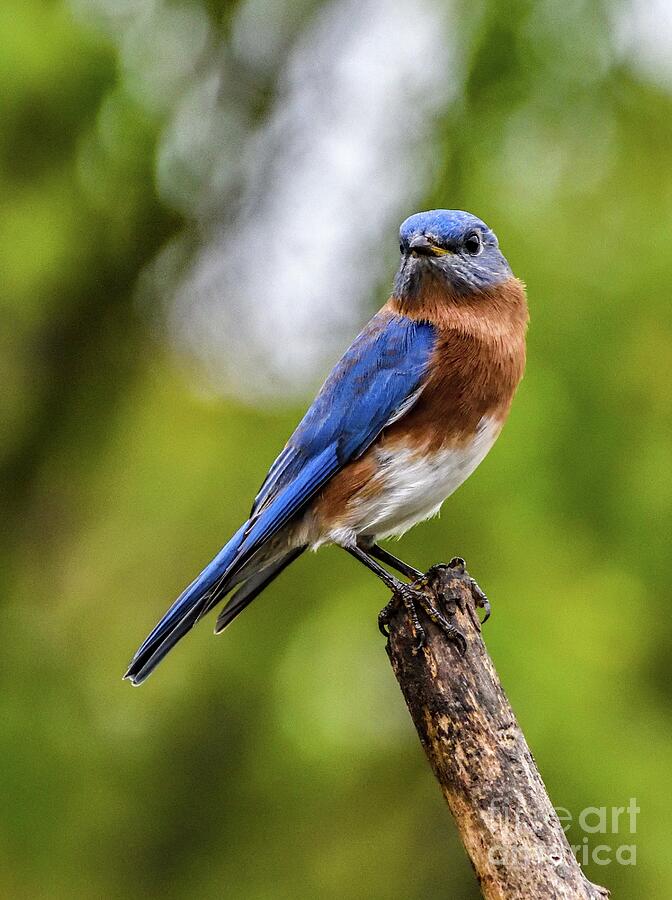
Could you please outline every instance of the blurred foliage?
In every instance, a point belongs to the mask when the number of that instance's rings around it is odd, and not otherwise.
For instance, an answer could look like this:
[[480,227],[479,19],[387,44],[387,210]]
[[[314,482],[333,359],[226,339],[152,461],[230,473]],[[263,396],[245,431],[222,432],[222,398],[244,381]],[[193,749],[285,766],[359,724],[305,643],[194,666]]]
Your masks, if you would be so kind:
[[[200,395],[133,297],[139,272],[182,224],[154,190],[154,152],[162,118],[140,106],[119,71],[114,46],[57,2],[5,0],[0,9],[0,301],[4,325],[0,337],[0,460],[3,496],[2,619],[0,895],[15,898],[67,897],[406,898],[477,897],[475,883],[403,707],[376,628],[376,613],[386,598],[367,573],[334,548],[302,559],[219,640],[204,626],[195,631],[140,691],[120,681],[128,657],[167,604],[237,525],[266,470],[302,409],[258,410]],[[620,896],[671,897],[669,772],[672,767],[670,668],[672,341],[669,289],[672,278],[672,97],[662,84],[642,80],[614,51],[607,5],[482,2],[452,21],[466,50],[464,89],[437,121],[434,153],[443,159],[424,205],[471,208],[495,227],[514,269],[527,281],[532,314],[528,371],[503,438],[474,478],[448,502],[441,520],[422,525],[404,538],[402,555],[422,567],[460,552],[494,601],[486,639],[555,803],[577,813],[586,806],[622,806],[635,796],[641,809],[636,835],[591,835],[593,843],[637,843],[637,866],[587,866],[588,875]],[[226,30],[233,4],[210,0],[209,13]]]

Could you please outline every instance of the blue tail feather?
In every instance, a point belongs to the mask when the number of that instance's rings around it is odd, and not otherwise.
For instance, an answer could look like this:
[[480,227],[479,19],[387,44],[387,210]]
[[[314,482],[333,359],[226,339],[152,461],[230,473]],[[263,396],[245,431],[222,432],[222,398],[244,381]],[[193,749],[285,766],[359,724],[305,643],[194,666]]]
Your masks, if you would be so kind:
[[248,523],[246,522],[189,586],[180,595],[142,644],[134,656],[124,677],[136,685],[141,684],[170,650],[194,625],[207,607],[210,593],[219,583],[230,567],[243,540]]

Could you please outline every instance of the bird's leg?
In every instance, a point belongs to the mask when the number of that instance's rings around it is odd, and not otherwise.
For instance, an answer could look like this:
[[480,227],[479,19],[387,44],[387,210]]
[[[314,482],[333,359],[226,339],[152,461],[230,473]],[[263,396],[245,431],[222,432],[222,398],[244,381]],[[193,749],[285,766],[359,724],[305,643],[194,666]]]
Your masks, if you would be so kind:
[[393,598],[380,613],[378,619],[379,628],[382,634],[389,638],[388,626],[400,600],[404,603],[418,639],[417,650],[426,643],[425,631],[419,620],[418,608],[422,609],[425,613],[444,633],[448,638],[456,643],[462,655],[466,650],[466,640],[461,630],[451,624],[423,591],[398,580],[379,564],[364,550],[360,546],[344,547],[352,555],[381,579],[388,589],[395,594]]
[[403,575],[414,581],[424,577],[424,573],[414,568],[375,543],[363,546],[362,549],[370,556],[384,563]]

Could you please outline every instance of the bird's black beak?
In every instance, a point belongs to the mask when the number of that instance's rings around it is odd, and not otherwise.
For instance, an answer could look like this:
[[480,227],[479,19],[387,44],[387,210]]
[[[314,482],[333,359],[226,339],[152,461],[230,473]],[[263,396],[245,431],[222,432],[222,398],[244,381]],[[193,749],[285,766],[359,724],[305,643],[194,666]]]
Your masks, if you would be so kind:
[[415,256],[439,256],[446,255],[449,251],[439,247],[434,243],[424,234],[417,234],[412,237],[409,242],[409,249],[411,254]]

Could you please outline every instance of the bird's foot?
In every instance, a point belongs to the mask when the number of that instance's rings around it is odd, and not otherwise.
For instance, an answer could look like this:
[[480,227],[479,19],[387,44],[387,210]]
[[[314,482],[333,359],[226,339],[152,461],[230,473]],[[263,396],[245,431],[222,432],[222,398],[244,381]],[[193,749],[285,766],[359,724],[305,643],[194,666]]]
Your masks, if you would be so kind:
[[383,636],[389,639],[390,635],[389,626],[391,620],[398,608],[398,595],[394,594],[392,598],[378,614],[378,626],[379,630]]
[[484,610],[484,616],[480,623],[483,624],[491,617],[491,605],[488,598],[475,579],[470,576],[466,569],[466,564],[464,559],[459,557],[455,557],[447,564],[438,564],[433,566],[429,569],[425,578],[431,580],[432,576],[448,569],[460,576],[464,577],[470,587],[475,606]]
[[402,584],[396,589],[392,599],[379,614],[378,621],[380,631],[389,639],[389,624],[393,615],[397,612],[400,602],[404,605],[409,617],[417,640],[415,648],[416,653],[426,644],[426,632],[420,621],[418,610],[422,610],[433,623],[438,626],[446,637],[455,643],[460,654],[464,655],[466,651],[466,639],[462,631],[450,622],[442,612],[438,609],[424,590],[430,582],[429,573],[410,585]]

